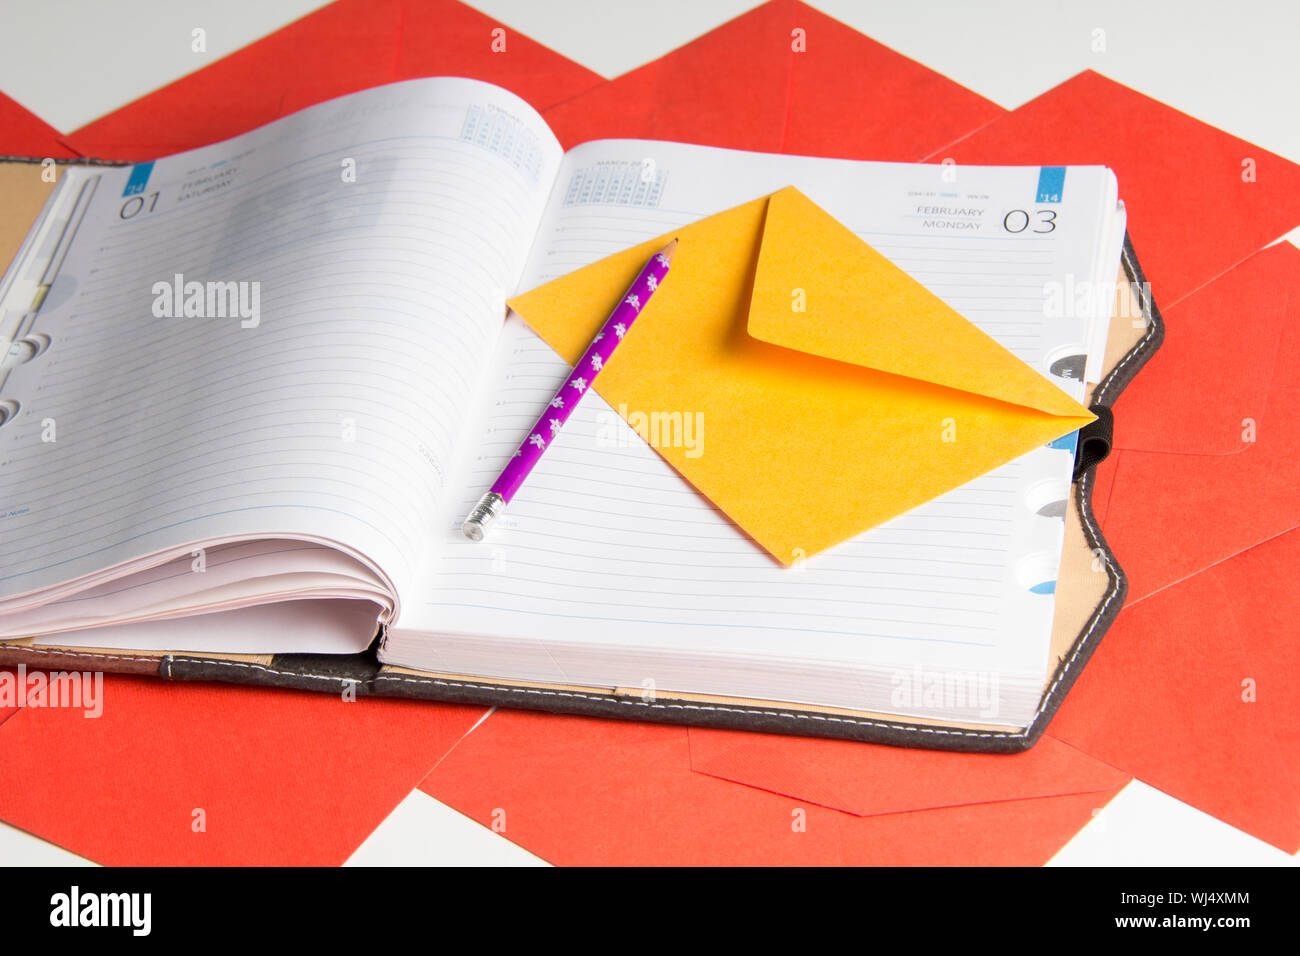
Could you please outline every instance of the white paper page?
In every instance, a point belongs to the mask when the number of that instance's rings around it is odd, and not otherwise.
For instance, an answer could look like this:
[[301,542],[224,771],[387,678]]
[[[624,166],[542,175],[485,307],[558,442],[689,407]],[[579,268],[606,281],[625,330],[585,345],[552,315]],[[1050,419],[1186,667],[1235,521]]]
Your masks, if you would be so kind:
[[[1106,347],[1119,284],[1128,281],[1122,268],[1112,265],[1121,260],[1126,236],[1127,216],[1125,204],[1117,198],[1118,183],[1116,192],[1103,200],[1103,214],[1109,213],[1111,221],[1109,229],[1103,229],[1097,258],[1098,270],[1094,283],[1098,291],[1093,297],[1085,297],[1081,302],[1076,298],[1076,305],[1091,306],[1091,324],[1085,382],[1096,384],[1104,377]],[[1129,320],[1145,321],[1139,316],[1128,316]],[[1113,274],[1106,273],[1113,269]]]
[[[21,401],[20,415],[0,427],[1,596],[10,597],[200,540],[252,536],[336,541],[382,570],[399,590],[422,546],[460,431],[467,393],[488,358],[501,322],[501,298],[516,283],[561,155],[553,135],[523,101],[497,88],[469,80],[437,79],[394,84],[314,107],[235,140],[140,167],[97,170],[94,198],[33,329],[53,338],[47,353],[13,371],[0,397]],[[247,307],[237,315],[189,317],[165,295],[179,273],[185,282],[233,282]]]
[[332,547],[303,541],[260,540],[235,542],[184,554],[169,562],[121,578],[105,581],[71,595],[53,595],[44,605],[10,613],[0,618],[0,638],[52,633],[156,617],[172,617],[190,610],[215,610],[218,605],[231,606],[288,599],[294,590],[303,596],[328,595],[365,600],[375,606],[391,610],[392,601],[375,575],[354,559]]
[[35,646],[48,646],[184,653],[273,654],[302,653],[352,654],[361,652],[374,640],[377,605],[362,600],[314,600],[281,602],[228,611],[157,621],[138,622],[64,633],[34,641]]
[[[594,393],[587,396],[484,544],[475,545],[459,537],[458,522],[491,482],[567,369],[548,346],[516,320],[509,324],[497,358],[499,376],[480,401],[479,442],[471,447],[459,506],[447,509],[436,570],[425,576],[426,599],[405,607],[397,628],[443,633],[483,634],[540,640],[552,672],[576,681],[577,645],[664,647],[736,659],[807,659],[1012,675],[1042,681],[1073,453],[1070,447],[1040,449],[792,569],[780,568],[685,482]],[[1007,347],[1041,371],[1068,355],[1081,370],[1090,332],[1088,316],[1044,318],[1044,283],[1090,273],[1105,170],[1069,169],[1061,203],[1034,204],[1038,169],[962,169],[955,185],[942,181],[942,168],[741,154],[672,144],[603,141],[569,152],[521,287],[528,288],[633,244],[792,183]],[[630,655],[620,673],[606,674],[606,681],[636,687],[649,678],[663,688],[662,665]],[[1081,399],[1081,382],[1056,376],[1052,381]],[[933,208],[984,210],[980,215],[925,212]],[[688,690],[722,692],[701,676]],[[651,170],[651,188],[640,189],[644,169]]]

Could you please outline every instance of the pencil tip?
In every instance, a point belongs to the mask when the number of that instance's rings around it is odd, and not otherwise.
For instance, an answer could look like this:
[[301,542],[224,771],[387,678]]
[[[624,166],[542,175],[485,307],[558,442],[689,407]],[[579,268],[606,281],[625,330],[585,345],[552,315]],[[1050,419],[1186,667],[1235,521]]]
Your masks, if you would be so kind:
[[678,244],[678,239],[674,237],[666,246],[662,248],[658,254],[664,256],[671,261],[673,253]]

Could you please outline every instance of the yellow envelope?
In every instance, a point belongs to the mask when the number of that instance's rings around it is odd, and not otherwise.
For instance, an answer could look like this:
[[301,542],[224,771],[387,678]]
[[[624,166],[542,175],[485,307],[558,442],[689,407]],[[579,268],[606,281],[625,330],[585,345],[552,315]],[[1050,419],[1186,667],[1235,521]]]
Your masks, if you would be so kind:
[[1091,413],[885,258],[792,186],[598,261],[511,300],[509,305],[570,364],[577,361],[647,258],[675,235],[679,241],[669,273],[594,384],[597,393],[626,414],[701,413],[704,439],[700,453],[662,443],[657,452],[779,562],[787,565],[859,534],[1093,420]]

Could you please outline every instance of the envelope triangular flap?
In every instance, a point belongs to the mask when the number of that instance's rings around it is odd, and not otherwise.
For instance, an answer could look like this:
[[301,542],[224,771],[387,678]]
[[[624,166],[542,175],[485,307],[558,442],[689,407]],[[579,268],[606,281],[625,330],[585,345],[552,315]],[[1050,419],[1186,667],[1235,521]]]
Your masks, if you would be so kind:
[[761,341],[1060,415],[1081,415],[1080,407],[1058,388],[795,188],[787,187],[769,196],[748,319],[748,333]]

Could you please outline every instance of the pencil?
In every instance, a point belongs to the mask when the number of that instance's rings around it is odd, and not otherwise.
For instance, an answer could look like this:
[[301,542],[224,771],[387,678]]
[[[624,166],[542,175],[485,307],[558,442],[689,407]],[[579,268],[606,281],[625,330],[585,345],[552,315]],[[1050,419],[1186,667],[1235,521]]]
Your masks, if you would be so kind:
[[674,239],[650,258],[612,312],[583,355],[491,487],[461,524],[466,538],[481,541],[488,526],[507,506],[609,360],[669,271],[678,240]]

